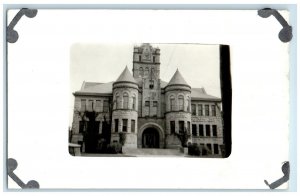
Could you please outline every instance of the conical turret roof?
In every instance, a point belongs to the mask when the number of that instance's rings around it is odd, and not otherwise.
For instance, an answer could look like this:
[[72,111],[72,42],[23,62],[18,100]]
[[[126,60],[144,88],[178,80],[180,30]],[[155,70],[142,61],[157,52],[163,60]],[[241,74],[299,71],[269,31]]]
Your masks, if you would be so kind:
[[117,82],[128,82],[137,83],[135,79],[133,77],[128,69],[127,65],[121,74],[116,81]]
[[187,82],[185,80],[181,74],[178,69],[177,69],[175,73],[171,79],[167,86],[172,85],[185,85],[189,86]]

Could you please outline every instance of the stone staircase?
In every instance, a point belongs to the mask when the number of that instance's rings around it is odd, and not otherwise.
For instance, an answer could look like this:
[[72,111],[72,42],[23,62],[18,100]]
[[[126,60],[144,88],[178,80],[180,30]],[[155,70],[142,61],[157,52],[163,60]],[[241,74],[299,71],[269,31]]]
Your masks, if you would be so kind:
[[149,156],[153,157],[157,156],[158,157],[170,157],[174,156],[179,157],[179,156],[184,157],[184,154],[179,151],[179,149],[168,149],[150,148],[143,148],[131,149],[127,148],[129,149],[123,149],[123,154],[126,155],[132,156],[145,157]]

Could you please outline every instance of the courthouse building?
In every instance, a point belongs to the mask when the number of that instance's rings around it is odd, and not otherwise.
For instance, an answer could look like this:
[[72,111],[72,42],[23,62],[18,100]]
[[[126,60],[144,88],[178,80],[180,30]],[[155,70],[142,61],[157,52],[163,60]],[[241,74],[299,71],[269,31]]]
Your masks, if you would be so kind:
[[[132,73],[126,68],[114,82],[103,83],[89,82],[83,82],[81,89],[73,93],[75,97],[74,112],[72,128],[72,143],[76,143],[86,146],[84,138],[85,132],[88,130],[96,135],[104,134],[104,130],[109,136],[110,143],[119,142],[120,132],[126,133],[126,139],[124,148],[179,148],[180,142],[175,133],[190,132],[190,137],[189,142],[193,143],[197,143],[207,149],[210,153],[221,156],[221,149],[220,147],[223,143],[223,124],[221,110],[221,99],[217,97],[207,94],[204,88],[192,88],[186,81],[178,69],[168,83],[160,79],[160,49],[153,47],[149,44],[143,44],[140,46],[135,46],[133,50],[133,66]],[[86,129],[84,123],[89,123],[90,120],[88,116],[81,117],[79,111],[95,111],[97,115],[93,121],[93,130]]]

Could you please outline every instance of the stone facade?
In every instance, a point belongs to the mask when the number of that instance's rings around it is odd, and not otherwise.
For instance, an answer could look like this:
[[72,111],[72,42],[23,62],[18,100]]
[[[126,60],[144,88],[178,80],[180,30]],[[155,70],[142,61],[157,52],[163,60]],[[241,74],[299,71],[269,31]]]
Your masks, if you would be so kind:
[[[135,46],[133,52],[133,74],[130,73],[127,66],[115,82],[107,83],[90,83],[84,82],[81,89],[73,93],[75,97],[73,123],[72,132],[73,130],[72,143],[85,144],[84,135],[85,130],[81,121],[91,121],[86,117],[82,120],[82,115],[79,111],[87,110],[96,111],[96,123],[97,133],[102,134],[107,131],[107,127],[109,127],[110,143],[120,142],[120,133],[126,134],[126,139],[124,145],[125,148],[178,148],[181,144],[176,134],[186,131],[190,134],[189,142],[199,144],[212,153],[221,156],[221,150],[220,146],[223,145],[223,124],[221,112],[221,99],[207,94],[203,88],[191,88],[186,82],[178,70],[168,83],[160,80],[160,49],[152,47],[150,44],[143,44],[140,46]],[[105,132],[103,125],[105,125]]]

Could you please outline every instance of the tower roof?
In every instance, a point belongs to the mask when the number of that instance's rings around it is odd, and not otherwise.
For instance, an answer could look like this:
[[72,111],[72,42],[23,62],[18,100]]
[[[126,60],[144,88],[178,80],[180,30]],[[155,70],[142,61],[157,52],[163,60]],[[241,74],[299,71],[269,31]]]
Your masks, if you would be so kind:
[[116,81],[117,82],[128,82],[137,83],[135,79],[133,77],[128,69],[127,65]]
[[189,86],[187,82],[185,80],[181,74],[178,69],[177,69],[175,73],[169,82],[167,86],[172,85],[185,85]]

